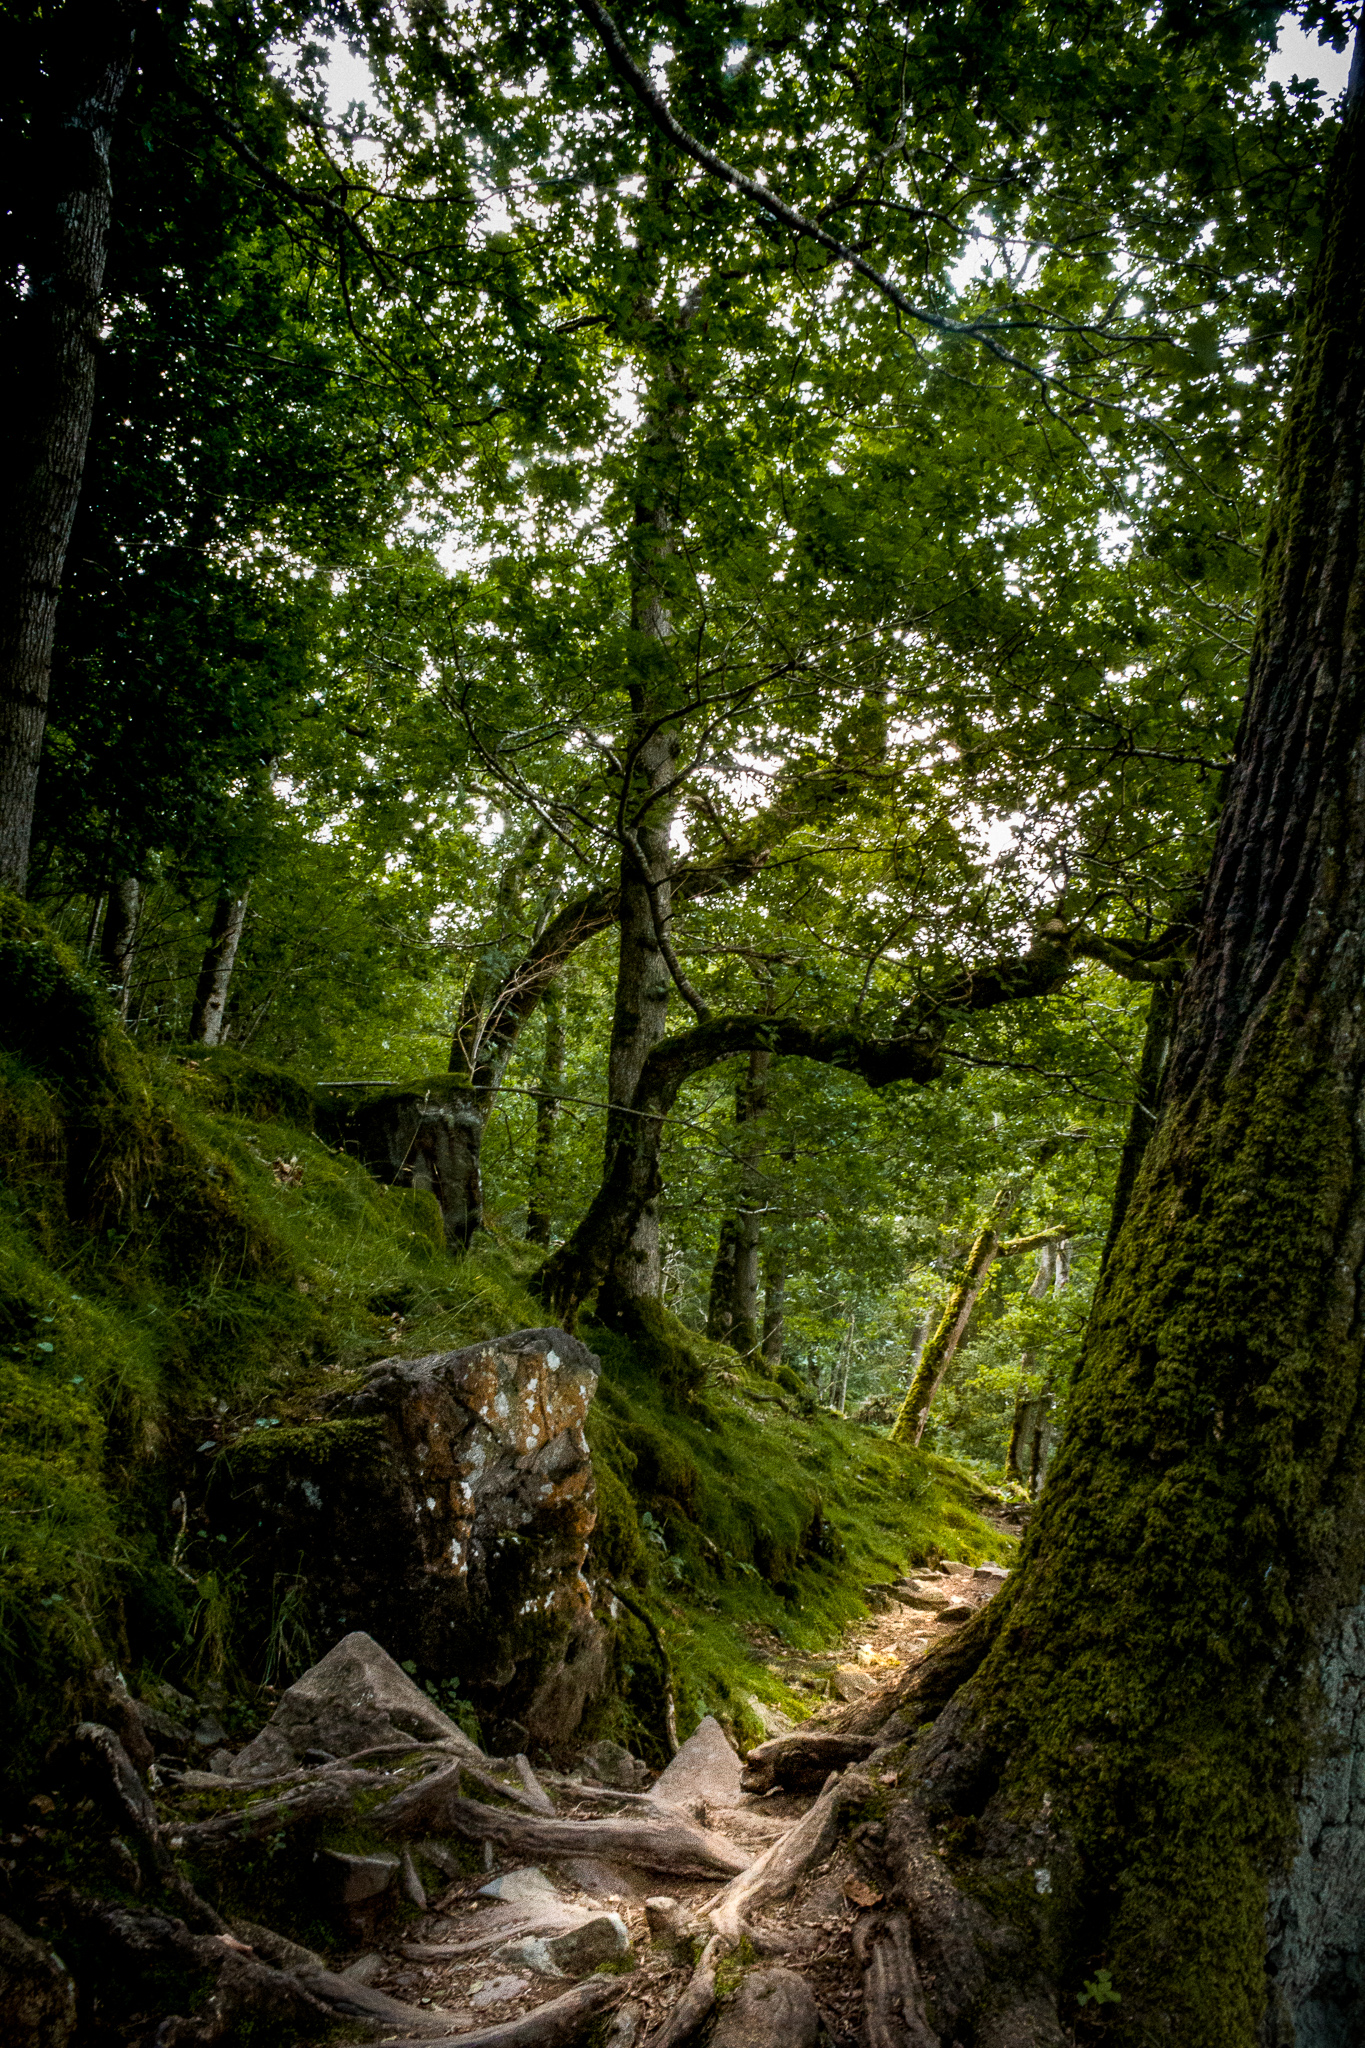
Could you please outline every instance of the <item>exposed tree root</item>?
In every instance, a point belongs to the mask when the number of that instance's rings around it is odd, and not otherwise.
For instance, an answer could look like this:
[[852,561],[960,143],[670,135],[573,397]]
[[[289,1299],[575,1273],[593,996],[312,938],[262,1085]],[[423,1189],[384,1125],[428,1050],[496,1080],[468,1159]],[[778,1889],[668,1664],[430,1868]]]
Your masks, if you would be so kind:
[[758,1907],[788,1895],[808,1868],[828,1853],[839,1836],[845,1807],[870,1797],[872,1786],[863,1773],[850,1772],[828,1784],[805,1816],[747,1869],[708,1902],[704,1909],[716,1936],[725,1948],[736,1947],[747,1931],[746,1920]]
[[[440,2039],[458,2039],[462,2048],[563,2048],[585,2035],[608,2009],[623,1998],[628,1987],[622,1978],[594,1976],[556,1999],[546,2002],[522,2017],[489,2029],[436,2036]],[[388,2040],[387,2048],[424,2048],[433,2037],[425,2034],[410,2038]]]
[[646,2048],[677,2048],[699,2030],[714,2007],[716,1995],[716,1973],[711,1951],[714,1944],[708,1944],[708,1949],[683,1991],[670,2010],[662,2025],[647,2037]]
[[925,2009],[923,1991],[912,1948],[910,1922],[904,1910],[868,1911],[861,1915],[854,1932],[854,1953],[862,1973],[864,2004],[863,2048],[939,2048],[939,2036],[930,2027]]
[[[111,2021],[121,2032],[147,2021],[158,2048],[215,2048],[269,2033],[272,2038],[312,2039],[331,2034],[340,2020],[369,2038],[391,2035],[400,2024],[424,2041],[447,2030],[442,2016],[425,2013],[321,1968],[311,1959],[296,1967],[279,1968],[226,1930],[216,1935],[193,1933],[180,1919],[153,1910],[119,1908],[70,1890],[52,1895],[47,1905],[99,1964],[90,1981],[98,2011],[84,2016],[85,2031],[103,2034]],[[182,1982],[186,2012],[166,2011],[168,1988]]]
[[840,1730],[797,1730],[764,1743],[747,1753],[742,1783],[745,1790],[762,1794],[775,1787],[793,1790],[816,1790],[825,1783],[831,1772],[865,1760],[878,1743],[872,1734],[849,1734]]
[[[231,1842],[256,1840],[309,1820],[344,1819],[353,1813],[356,1792],[391,1782],[387,1774],[362,1770],[313,1775],[311,1781],[275,1799],[258,1798],[252,1803],[228,1809],[205,1820],[183,1824],[167,1830],[170,1847],[210,1850]],[[234,1789],[233,1781],[225,1779],[218,1781],[222,1789]],[[245,1796],[254,1789],[247,1783],[237,1787]]]
[[391,1836],[458,1834],[468,1839],[486,1841],[530,1861],[591,1856],[672,1875],[704,1877],[745,1871],[752,1859],[727,1839],[662,1810],[653,1818],[553,1819],[495,1808],[462,1796],[460,1764],[397,1794],[368,1815],[371,1824]]

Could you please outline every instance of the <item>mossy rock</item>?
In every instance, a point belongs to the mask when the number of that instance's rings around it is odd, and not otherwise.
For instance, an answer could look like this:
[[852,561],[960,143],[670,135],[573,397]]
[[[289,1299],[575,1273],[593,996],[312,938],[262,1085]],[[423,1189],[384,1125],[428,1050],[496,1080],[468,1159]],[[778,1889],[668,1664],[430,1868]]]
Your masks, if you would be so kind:
[[78,1093],[107,1087],[136,1073],[136,1061],[118,1027],[104,987],[51,932],[42,918],[13,893],[0,890],[0,1047],[18,1056],[32,1071],[55,1080],[64,1091]]
[[193,1079],[207,1085],[193,1092],[209,1094],[213,1104],[229,1113],[263,1122],[283,1122],[311,1132],[317,1120],[317,1097],[313,1088],[281,1067],[251,1058],[229,1045],[199,1053],[186,1063]]

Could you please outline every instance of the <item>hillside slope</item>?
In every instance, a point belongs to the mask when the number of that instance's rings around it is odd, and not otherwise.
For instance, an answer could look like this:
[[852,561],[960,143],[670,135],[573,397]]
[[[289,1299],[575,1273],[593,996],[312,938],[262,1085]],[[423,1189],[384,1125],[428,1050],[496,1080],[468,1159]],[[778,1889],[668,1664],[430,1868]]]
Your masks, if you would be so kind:
[[[382,1186],[317,1133],[315,1093],[297,1078],[223,1050],[198,1059],[139,1054],[110,1016],[97,985],[22,904],[0,901],[0,1533],[0,1711],[13,1787],[22,1785],[51,1736],[85,1706],[92,1669],[111,1660],[137,1685],[160,1678],[196,1695],[210,1686],[240,1730],[251,1726],[265,1696],[329,1646],[312,1638],[306,1587],[263,1600],[247,1539],[213,1527],[209,1478],[222,1448],[308,1418],[320,1396],[358,1387],[376,1360],[442,1351],[545,1320],[531,1288],[539,1251],[482,1237],[463,1259],[447,1253],[432,1198]],[[581,1734],[615,1733],[655,1761],[663,1760],[663,1691],[671,1677],[681,1733],[714,1711],[741,1743],[761,1738],[760,1705],[802,1714],[812,1699],[775,1670],[774,1648],[817,1654],[866,1609],[864,1588],[942,1555],[1002,1557],[1009,1543],[975,1515],[967,1476],[813,1407],[792,1373],[765,1380],[661,1314],[629,1338],[584,1323],[604,1370],[589,1427],[598,1481],[598,1522],[589,1563],[601,1606],[617,1605],[612,1681]],[[429,1689],[453,1699],[466,1672],[420,1672]]]

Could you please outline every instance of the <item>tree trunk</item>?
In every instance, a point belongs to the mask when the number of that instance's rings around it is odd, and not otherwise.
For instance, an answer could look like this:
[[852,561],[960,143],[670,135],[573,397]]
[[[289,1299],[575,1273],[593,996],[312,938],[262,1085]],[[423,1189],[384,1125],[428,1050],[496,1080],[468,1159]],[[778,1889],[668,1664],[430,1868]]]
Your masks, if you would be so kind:
[[1018,1187],[1010,1183],[999,1191],[988,1218],[971,1246],[962,1273],[950,1292],[943,1314],[921,1355],[892,1433],[894,1441],[920,1443],[932,1401],[959,1347],[1002,1242],[1003,1229],[1020,1200]]
[[1005,1480],[1023,1485],[1021,1455],[1032,1398],[1027,1390],[1026,1370],[1033,1363],[1033,1354],[1025,1352],[1021,1367],[1021,1374],[1015,1401],[1005,1468]]
[[1137,1086],[1128,1129],[1117,1172],[1113,1205],[1100,1269],[1104,1268],[1127,1210],[1138,1168],[1155,1126],[1161,1087],[1170,1051],[1177,992],[1173,984],[1161,981],[1152,987]]
[[[675,782],[679,735],[667,716],[675,696],[667,653],[675,633],[670,599],[680,504],[682,429],[690,404],[681,356],[683,338],[696,311],[694,302],[669,337],[672,346],[658,356],[639,450],[633,531],[631,719],[620,809],[621,851],[618,971],[609,1055],[605,1168],[609,1175],[616,1155],[649,1140],[631,1111],[649,1053],[664,1035],[673,977],[661,941],[673,913],[672,830],[677,800]],[[659,1297],[661,1276],[657,1191],[651,1191],[632,1217],[628,1239],[612,1258],[609,1293],[625,1304]]]
[[785,1302],[788,1273],[788,1254],[785,1246],[769,1243],[765,1260],[765,1296],[762,1341],[762,1356],[769,1370],[774,1372],[783,1363],[785,1330]]
[[[1023,1483],[1021,1456],[1024,1445],[1029,1441],[1037,1399],[1031,1387],[1039,1356],[1035,1350],[1027,1350],[1021,1355],[1019,1379],[1005,1471],[1005,1479]],[[1039,1300],[1064,1285],[1061,1246],[1049,1242],[1040,1248],[1038,1266],[1027,1297],[1031,1300]]]
[[721,1219],[716,1257],[713,1263],[706,1330],[707,1337],[715,1342],[730,1343],[734,1312],[734,1288],[736,1245],[736,1220],[731,1214]]
[[1064,1433],[1016,1572],[953,1646],[959,1689],[912,1751],[885,1830],[883,1883],[910,1906],[935,2039],[1059,2044],[1078,2035],[1124,2048],[1181,2042],[1212,2048],[1318,2048],[1365,2038],[1365,1938],[1358,1873],[1365,1854],[1365,1775],[1358,1767],[1365,1616],[1365,1153],[1359,1111],[1365,1095],[1365,709],[1362,499],[1365,483],[1365,147],[1358,45],[1343,129],[1329,179],[1323,248],[1303,312],[1302,361],[1288,411],[1244,715],[1217,835],[1193,969],[1179,1000],[1158,1115],[1096,1296]]
[[132,976],[143,904],[143,889],[139,878],[121,875],[110,887],[101,939],[101,963],[104,976],[120,1020],[126,1022],[129,1010]]
[[659,1153],[663,1130],[681,1087],[694,1075],[737,1054],[762,1048],[775,1056],[807,1058],[858,1074],[874,1089],[905,1081],[922,1085],[939,1078],[945,1067],[941,1036],[955,1010],[975,1011],[1051,993],[1065,985],[1074,967],[1076,935],[1050,920],[1027,952],[968,971],[941,987],[928,989],[899,1021],[895,1038],[881,1039],[844,1025],[810,1025],[796,1018],[752,1015],[710,1019],[657,1045],[644,1063],[629,1118],[622,1117],[622,1139],[610,1157],[601,1187],[574,1232],[546,1263],[537,1280],[538,1291],[559,1322],[570,1329],[582,1303],[607,1275],[641,1212],[659,1192]]
[[526,1233],[526,1241],[548,1247],[550,1236],[555,1137],[560,1108],[558,1095],[563,1086],[566,1062],[566,1030],[563,982],[557,981],[547,986],[543,1000],[545,1016],[545,1041],[540,1087],[536,1108],[536,1138],[531,1177]]
[[[648,1054],[663,1036],[672,983],[657,937],[655,912],[665,921],[671,913],[671,890],[667,877],[672,821],[672,805],[636,832],[641,854],[651,871],[647,882],[629,853],[622,854],[618,967],[608,1065],[608,1114],[605,1147],[607,1173],[619,1148],[634,1149],[644,1136],[630,1111]],[[627,1300],[658,1297],[661,1275],[657,1194],[651,1194],[638,1210],[626,1243],[613,1260],[610,1277],[614,1292]],[[637,807],[671,783],[674,765],[673,734],[657,732],[640,746],[636,771],[646,793],[636,795]],[[648,723],[648,710],[642,699],[638,722]],[[657,891],[652,903],[650,881]]]
[[223,1040],[226,1006],[233,969],[244,926],[249,890],[244,888],[239,894],[221,889],[216,901],[208,940],[199,975],[189,1030],[189,1041],[209,1047],[217,1046]]
[[25,83],[37,110],[34,140],[24,155],[25,175],[9,198],[28,287],[15,302],[8,359],[3,506],[0,512],[0,886],[24,892],[46,718],[58,596],[80,492],[94,399],[103,278],[111,213],[110,159],[113,123],[132,66],[133,10],[108,0],[103,5],[71,6],[56,15],[42,75]]
[[760,1347],[759,1297],[762,1224],[757,1207],[756,1167],[763,1148],[762,1130],[755,1130],[767,1109],[767,1078],[772,1054],[761,1048],[750,1053],[747,1072],[735,1084],[735,1116],[741,1172],[740,1195],[736,1213],[722,1220],[710,1295],[707,1334],[717,1341],[729,1342],[742,1358],[754,1359]]
[[743,1163],[740,1206],[736,1218],[736,1239],[731,1343],[742,1358],[752,1360],[758,1352],[761,1338],[759,1312],[761,1243],[760,1190],[756,1172],[764,1147],[763,1121],[767,1108],[767,1085],[772,1053],[760,1048],[750,1053],[748,1073],[737,1092],[737,1121],[746,1134],[741,1149]]

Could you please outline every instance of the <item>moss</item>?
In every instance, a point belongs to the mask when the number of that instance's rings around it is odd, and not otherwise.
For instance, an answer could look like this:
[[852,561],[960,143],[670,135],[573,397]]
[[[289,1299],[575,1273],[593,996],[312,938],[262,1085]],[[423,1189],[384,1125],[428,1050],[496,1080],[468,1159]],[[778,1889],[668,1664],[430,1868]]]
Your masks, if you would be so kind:
[[254,1483],[277,1462],[319,1471],[343,1461],[348,1463],[372,1452],[384,1426],[376,1419],[326,1419],[245,1433],[223,1451],[215,1463],[215,1483]]
[[1047,1794],[1058,1839],[1069,1846],[1051,1915],[1064,1931],[1063,1976],[1078,1989],[1101,1959],[1123,1991],[1105,2021],[1114,2039],[1145,2041],[1145,2011],[1209,2048],[1247,2048],[1260,2037],[1268,1879],[1294,1840],[1293,1784],[1311,1749],[1313,1631],[1323,1613],[1358,1596],[1365,1565],[1356,1503],[1365,1457],[1358,1418],[1359,1355],[1339,1308],[1335,1260],[1355,1176],[1352,1109],[1287,1004],[1267,1015],[1235,1074],[1170,1116],[1150,1144],[1096,1301],[1067,1431],[1017,1573],[995,1601],[996,1640],[978,1684],[978,1739],[1012,1758],[1001,1799],[1028,1812]]
[[70,1095],[105,1088],[130,1074],[136,1064],[99,983],[50,932],[42,919],[10,891],[0,891],[0,1043],[35,1072],[50,1079]]
[[249,1057],[232,1047],[210,1049],[185,1062],[185,1079],[195,1098],[230,1114],[263,1122],[284,1123],[302,1130],[314,1129],[318,1101],[314,1089],[283,1068]]
[[[288,1114],[308,1108],[273,1072],[229,1056],[195,1063],[137,1054],[109,1018],[100,993],[22,907],[0,931],[21,947],[16,986],[47,988],[49,1030],[74,1032],[66,1051],[31,1031],[0,1045],[0,1130],[15,1134],[0,1221],[0,1357],[9,1416],[0,1429],[0,1710],[13,1733],[6,1760],[22,1777],[77,1697],[87,1665],[103,1658],[192,1685],[196,1671],[225,1663],[245,1684],[292,1679],[317,1650],[304,1577],[251,1555],[251,1532],[226,1504],[278,1461],[305,1469],[363,1453],[365,1424],[316,1421],[318,1397],[350,1390],[375,1359],[451,1349],[544,1320],[528,1285],[543,1254],[483,1237],[459,1260],[445,1250],[434,1200],[384,1186]],[[751,1381],[735,1357],[658,1310],[623,1328],[587,1332],[605,1367],[588,1430],[597,1460],[599,1519],[589,1563],[632,1588],[660,1628],[677,1677],[681,1733],[712,1711],[740,1742],[761,1737],[753,1697],[800,1715],[802,1700],[750,1645],[754,1631],[776,1631],[794,1652],[822,1646],[864,1611],[859,1586],[937,1554],[1004,1555],[1008,1547],[970,1513],[971,1485],[945,1465],[891,1449],[832,1418],[746,1400]],[[663,1763],[663,1668],[644,1627],[627,1617],[614,1634],[612,1689],[593,1706],[593,1732],[614,1733]]]
[[597,1505],[597,1517],[590,1548],[590,1569],[614,1581],[628,1582],[641,1576],[646,1560],[645,1544],[641,1532],[638,1511],[630,1490],[611,1461],[600,1452],[597,1432],[589,1431],[593,1450]]

